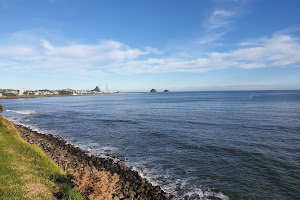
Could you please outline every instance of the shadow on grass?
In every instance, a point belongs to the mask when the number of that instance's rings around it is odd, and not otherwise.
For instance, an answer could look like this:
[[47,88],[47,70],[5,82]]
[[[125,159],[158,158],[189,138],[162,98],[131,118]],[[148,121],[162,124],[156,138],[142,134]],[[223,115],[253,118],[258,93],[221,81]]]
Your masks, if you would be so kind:
[[55,174],[51,176],[51,181],[52,181],[59,186],[59,191],[58,192],[54,194],[55,198],[63,200],[83,200],[85,199],[81,193],[77,190],[75,188],[75,184],[72,182],[73,176],[69,174],[67,175],[57,174]]

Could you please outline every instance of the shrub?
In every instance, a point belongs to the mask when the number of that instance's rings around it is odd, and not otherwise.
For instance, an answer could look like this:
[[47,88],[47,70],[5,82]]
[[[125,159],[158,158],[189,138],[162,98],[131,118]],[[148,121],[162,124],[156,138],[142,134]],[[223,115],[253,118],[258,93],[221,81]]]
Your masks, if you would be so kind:
[[13,96],[17,96],[17,94],[13,93],[3,93],[3,96],[9,96],[9,97]]
[[90,169],[84,168],[84,170],[81,170],[75,177],[74,181],[75,183],[78,187],[81,192],[90,200],[111,200],[112,198],[112,194],[116,193],[117,191],[116,183],[119,181],[119,177],[117,174],[111,175],[111,173],[107,171],[99,171],[95,169],[96,168]]
[[1,103],[0,105],[0,113],[4,112],[3,111],[3,107]]
[[71,91],[63,90],[58,93],[61,95],[71,95],[74,93]]

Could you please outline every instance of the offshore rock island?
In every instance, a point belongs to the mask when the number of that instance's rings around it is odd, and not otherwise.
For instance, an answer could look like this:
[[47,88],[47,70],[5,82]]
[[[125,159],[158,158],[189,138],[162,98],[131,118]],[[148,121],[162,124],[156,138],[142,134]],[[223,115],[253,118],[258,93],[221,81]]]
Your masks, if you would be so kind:
[[[150,93],[156,93],[158,92],[154,89],[152,89],[151,88]],[[162,92],[166,92],[166,93],[170,92],[170,91],[166,89]]]

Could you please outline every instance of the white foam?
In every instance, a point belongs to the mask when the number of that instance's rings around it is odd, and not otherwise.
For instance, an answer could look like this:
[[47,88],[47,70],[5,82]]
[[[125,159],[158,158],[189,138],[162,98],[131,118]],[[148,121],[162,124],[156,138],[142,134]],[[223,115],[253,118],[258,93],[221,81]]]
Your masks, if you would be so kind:
[[[147,162],[152,162],[156,159],[152,157],[138,162],[125,162],[126,166],[138,172],[142,178],[147,179],[153,186],[159,185],[166,192],[175,196],[177,200],[185,199],[198,200],[210,200],[210,197],[215,197],[219,198],[223,200],[229,200],[229,197],[220,192],[214,192],[209,189],[198,188],[196,187],[191,189],[188,185],[189,179],[179,179],[175,180],[173,175],[168,173],[164,174],[164,175],[157,172],[157,169],[150,169],[145,166]],[[79,144],[75,142],[68,141],[71,143],[73,143],[73,145],[90,152],[90,154],[96,155],[105,158],[110,158],[116,161],[120,160],[112,158],[106,154],[108,153],[114,155],[119,152],[118,148],[110,146],[106,146],[99,148],[99,144],[94,142],[88,143]],[[38,132],[44,134],[49,134],[48,132],[32,125],[22,123],[15,119],[9,119],[17,124]]]
[[229,197],[220,192],[214,192],[209,189],[205,189],[198,187],[194,187],[188,184],[189,179],[177,179],[174,175],[170,173],[162,174],[156,171],[156,169],[148,169],[145,165],[147,161],[146,160],[138,162],[131,162],[133,163],[126,162],[126,166],[138,172],[142,178],[147,179],[153,186],[159,185],[165,192],[173,195],[179,200],[183,199],[198,200],[209,200],[214,197],[224,200],[229,200]]
[[[37,127],[36,126],[22,123],[17,120],[13,119],[9,119],[9,120],[14,122],[15,124],[28,128],[33,131],[35,131],[42,134],[50,134],[50,133],[44,130]],[[52,135],[56,135],[52,133],[51,133]]]
[[98,143],[90,142],[91,143],[86,142],[82,143],[72,142],[72,140],[69,140],[69,142],[73,145],[89,152],[89,155],[94,155],[99,156],[103,158],[108,158],[112,159],[116,162],[120,160],[116,158],[111,157],[113,156],[111,155],[116,155],[119,150],[119,149],[115,147],[107,146],[99,148],[100,145]]
[[212,192],[211,190],[207,189],[208,190],[203,190],[199,188],[195,188],[195,189],[183,195],[186,196],[187,196],[192,199],[199,200],[210,200],[212,196],[223,200],[229,200],[229,197],[220,192]]
[[19,114],[28,115],[32,115],[37,114],[37,112],[32,110],[6,110],[6,112],[13,112]]

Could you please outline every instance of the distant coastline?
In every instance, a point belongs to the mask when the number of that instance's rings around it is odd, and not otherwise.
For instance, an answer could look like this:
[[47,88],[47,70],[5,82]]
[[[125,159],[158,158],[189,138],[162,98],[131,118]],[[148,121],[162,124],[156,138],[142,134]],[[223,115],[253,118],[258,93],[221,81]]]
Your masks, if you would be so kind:
[[[75,96],[75,95],[23,95],[21,96],[1,96],[0,99],[16,99],[31,98],[35,98],[50,97],[58,97],[71,96]],[[76,97],[77,96],[79,95],[76,95]]]
[[29,98],[50,97],[65,96],[80,96],[88,94],[105,94],[122,93],[118,91],[110,91],[108,90],[108,86],[106,86],[106,91],[101,91],[98,85],[96,88],[92,90],[75,90],[68,88],[69,89],[55,90],[50,90],[46,89],[40,90],[26,90],[23,88],[18,89],[20,90],[10,89],[1,89],[0,87],[0,99],[10,99]]
[[97,93],[85,94],[69,95],[62,95],[58,94],[52,95],[27,95],[11,96],[0,96],[0,99],[18,99],[31,98],[35,98],[52,97],[66,97],[75,96],[73,97],[79,96],[90,95],[109,94],[113,94],[124,93],[122,92],[114,92],[108,93],[100,92],[102,93]]

